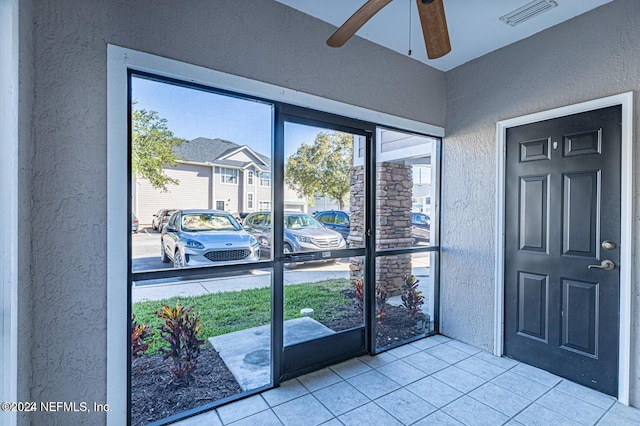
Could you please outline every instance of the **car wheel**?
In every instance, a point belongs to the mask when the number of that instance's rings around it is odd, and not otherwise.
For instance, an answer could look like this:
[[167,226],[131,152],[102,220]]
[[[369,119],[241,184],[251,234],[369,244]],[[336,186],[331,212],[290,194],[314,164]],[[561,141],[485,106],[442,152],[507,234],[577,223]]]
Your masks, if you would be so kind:
[[184,267],[184,262],[182,258],[181,254],[179,250],[177,250],[174,256],[174,258],[173,262],[174,268],[180,268]]
[[161,239],[161,261],[164,263],[169,263],[170,260],[166,253],[164,243]]
[[[283,254],[286,255],[293,252],[290,245],[287,243],[285,243],[283,247]],[[289,263],[285,263],[284,266],[285,269],[294,269],[297,267],[297,263],[293,262]]]

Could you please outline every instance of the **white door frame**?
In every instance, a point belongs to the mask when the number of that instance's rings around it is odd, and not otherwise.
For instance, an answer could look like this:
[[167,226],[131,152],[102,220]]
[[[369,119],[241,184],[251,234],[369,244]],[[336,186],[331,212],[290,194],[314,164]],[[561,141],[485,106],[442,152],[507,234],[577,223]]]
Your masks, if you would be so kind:
[[502,356],[504,348],[504,283],[505,195],[506,145],[506,132],[508,128],[617,105],[622,105],[621,178],[621,206],[620,311],[618,402],[629,405],[631,362],[631,325],[632,241],[633,161],[632,133],[633,113],[633,91],[621,94],[540,112],[497,122],[496,135],[497,168],[496,227],[495,297],[494,338],[494,355]]

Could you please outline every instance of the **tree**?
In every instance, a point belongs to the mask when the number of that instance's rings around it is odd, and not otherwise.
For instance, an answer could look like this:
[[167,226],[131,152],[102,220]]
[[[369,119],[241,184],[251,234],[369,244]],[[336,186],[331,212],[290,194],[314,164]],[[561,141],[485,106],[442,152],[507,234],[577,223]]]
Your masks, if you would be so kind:
[[350,191],[350,170],[353,159],[353,135],[340,132],[321,132],[316,135],[313,145],[303,143],[294,154],[287,159],[285,166],[285,183],[295,190],[300,197],[306,196],[312,204],[315,195],[328,196],[338,201],[339,209],[343,209]]
[[164,166],[176,166],[178,157],[173,148],[182,145],[184,139],[178,138],[168,129],[167,120],[159,117],[158,112],[141,109],[132,109],[132,169],[134,173],[138,173],[141,177],[148,179],[153,187],[166,192],[168,184],[179,184],[178,180],[169,177],[164,171]]

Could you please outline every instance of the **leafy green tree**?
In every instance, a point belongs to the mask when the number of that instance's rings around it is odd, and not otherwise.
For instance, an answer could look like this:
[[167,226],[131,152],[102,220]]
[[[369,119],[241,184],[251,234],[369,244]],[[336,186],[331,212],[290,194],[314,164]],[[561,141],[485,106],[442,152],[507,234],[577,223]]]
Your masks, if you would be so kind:
[[315,196],[319,194],[337,200],[340,209],[343,209],[350,191],[350,170],[353,159],[353,135],[340,132],[320,132],[316,136],[313,144],[302,143],[296,152],[287,159],[285,166],[285,183],[295,190],[300,197],[306,196],[311,204]]
[[153,187],[166,193],[168,184],[179,184],[178,180],[169,177],[164,171],[165,166],[176,166],[178,157],[173,148],[184,144],[184,139],[178,138],[169,130],[166,119],[160,117],[158,112],[141,109],[133,109],[132,114],[132,169],[134,173],[138,173],[141,177],[148,179]]

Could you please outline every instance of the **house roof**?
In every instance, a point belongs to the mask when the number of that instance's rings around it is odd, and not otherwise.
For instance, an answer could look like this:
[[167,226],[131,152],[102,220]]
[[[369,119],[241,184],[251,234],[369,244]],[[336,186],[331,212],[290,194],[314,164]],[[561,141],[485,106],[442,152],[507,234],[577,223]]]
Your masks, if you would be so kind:
[[[254,151],[246,145],[240,145],[230,141],[218,138],[213,139],[201,137],[189,141],[186,141],[180,146],[173,149],[182,160],[202,163],[211,163],[217,165],[238,168],[245,168],[250,165],[254,164],[260,169],[270,169],[270,158]],[[245,151],[248,157],[256,158],[257,162],[249,161],[240,161],[228,159],[240,151]]]

